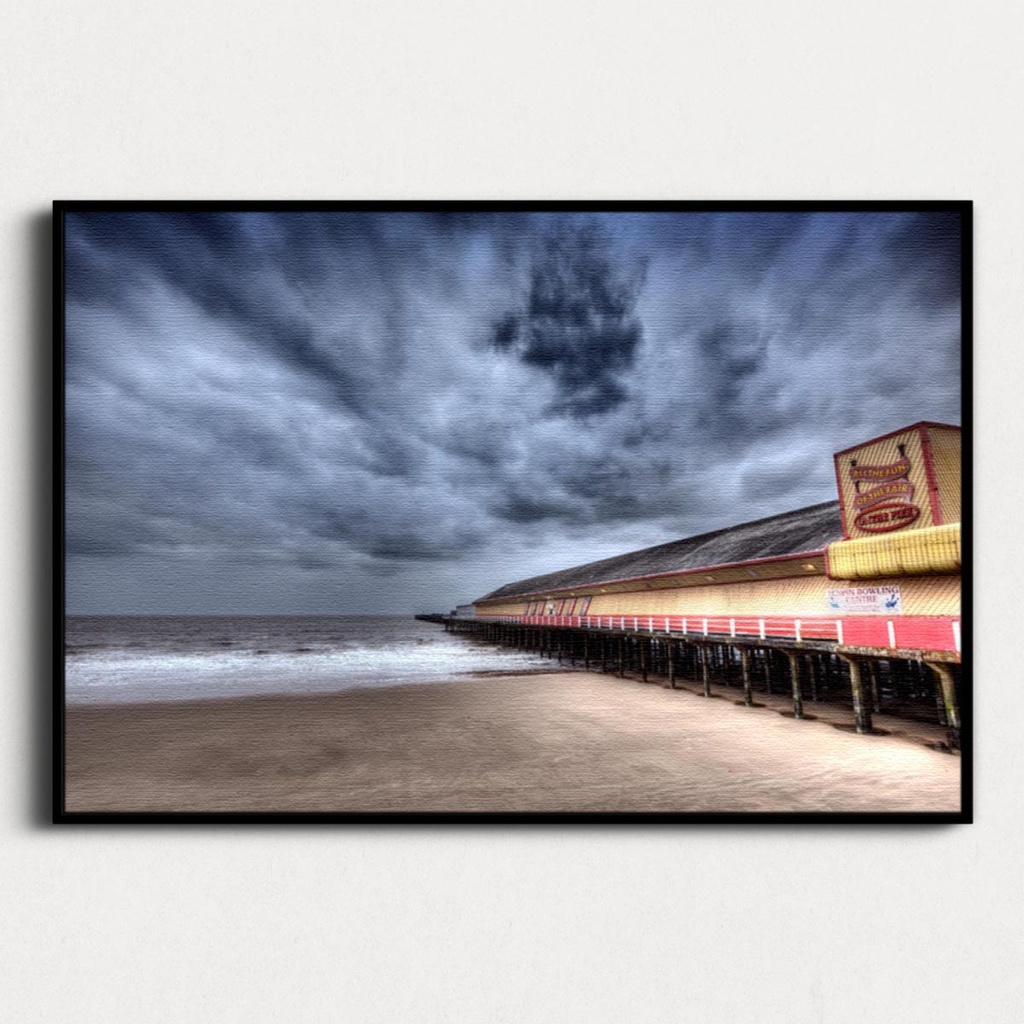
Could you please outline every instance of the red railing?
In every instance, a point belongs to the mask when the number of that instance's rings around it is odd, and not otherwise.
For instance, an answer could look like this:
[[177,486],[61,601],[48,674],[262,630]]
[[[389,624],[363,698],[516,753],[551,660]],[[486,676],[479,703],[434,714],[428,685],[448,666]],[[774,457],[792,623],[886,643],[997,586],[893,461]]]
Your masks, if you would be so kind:
[[701,636],[811,640],[832,642],[844,647],[868,647],[886,650],[922,650],[960,652],[960,618],[947,616],[857,616],[838,618],[801,618],[776,616],[626,615],[571,615],[483,616],[477,618],[489,621],[540,626],[601,629]]

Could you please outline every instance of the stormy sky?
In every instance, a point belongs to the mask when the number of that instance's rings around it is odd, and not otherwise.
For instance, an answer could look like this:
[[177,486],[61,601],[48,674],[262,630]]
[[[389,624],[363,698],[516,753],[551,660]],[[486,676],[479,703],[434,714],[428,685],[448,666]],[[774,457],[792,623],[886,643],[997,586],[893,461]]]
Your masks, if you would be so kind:
[[66,219],[66,506],[68,611],[75,613],[397,613],[449,609],[513,580],[835,498],[831,452],[922,418],[960,424],[960,241],[958,216],[946,213],[321,213],[74,213]]

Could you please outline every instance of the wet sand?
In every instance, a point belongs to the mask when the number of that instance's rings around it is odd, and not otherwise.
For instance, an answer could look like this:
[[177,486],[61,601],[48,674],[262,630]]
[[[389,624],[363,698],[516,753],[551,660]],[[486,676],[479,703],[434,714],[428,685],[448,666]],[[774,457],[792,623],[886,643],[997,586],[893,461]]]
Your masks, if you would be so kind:
[[928,748],[923,741],[939,731],[926,725],[885,736],[861,736],[834,728],[825,714],[817,721],[793,721],[771,707],[743,708],[724,700],[593,673],[559,672],[304,696],[281,696],[187,703],[68,708],[66,719],[67,811],[267,811],[816,812],[914,812],[959,810],[960,758]]

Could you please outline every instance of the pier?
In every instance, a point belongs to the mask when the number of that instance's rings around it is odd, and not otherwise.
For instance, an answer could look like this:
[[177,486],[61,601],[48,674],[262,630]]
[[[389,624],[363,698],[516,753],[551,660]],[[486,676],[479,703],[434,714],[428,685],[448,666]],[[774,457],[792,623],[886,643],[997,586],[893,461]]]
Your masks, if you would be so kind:
[[877,733],[874,717],[881,714],[940,725],[946,730],[943,748],[955,754],[961,747],[959,655],[955,652],[912,650],[881,651],[822,640],[705,631],[705,619],[697,621],[698,630],[674,629],[670,616],[578,616],[578,622],[531,622],[464,618],[452,615],[416,615],[417,619],[442,625],[447,632],[531,653],[561,665],[648,682],[656,680],[669,689],[688,689],[711,699],[733,689],[737,705],[764,707],[759,701],[784,695],[792,718],[814,720],[813,705],[832,704],[850,708],[849,730],[862,734]]
[[[421,616],[453,633],[530,652],[587,670],[660,681],[669,689],[688,688],[708,698],[736,693],[736,703],[752,708],[760,699],[796,720],[811,719],[828,704],[831,723],[863,735],[879,732],[875,717],[895,716],[940,727],[942,749],[960,752],[964,738],[961,708],[970,695],[962,669],[961,574],[961,456],[959,427],[922,421],[832,454],[838,499],[506,584],[446,615]],[[835,708],[848,708],[850,721],[836,721]]]

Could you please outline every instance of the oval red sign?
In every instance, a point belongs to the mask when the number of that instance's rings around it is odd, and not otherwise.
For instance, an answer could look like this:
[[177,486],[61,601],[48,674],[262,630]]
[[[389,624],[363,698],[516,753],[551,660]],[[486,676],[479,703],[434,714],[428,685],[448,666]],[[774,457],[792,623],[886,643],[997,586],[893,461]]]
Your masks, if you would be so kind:
[[893,502],[875,506],[860,512],[853,521],[856,528],[871,532],[883,532],[895,530],[908,526],[918,518],[921,510],[917,505],[900,502]]

